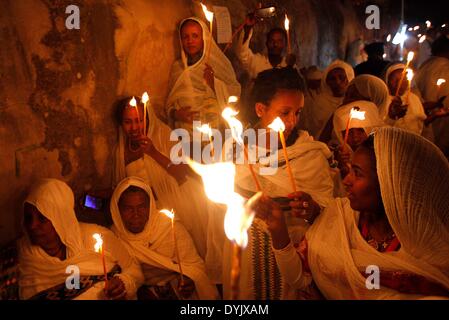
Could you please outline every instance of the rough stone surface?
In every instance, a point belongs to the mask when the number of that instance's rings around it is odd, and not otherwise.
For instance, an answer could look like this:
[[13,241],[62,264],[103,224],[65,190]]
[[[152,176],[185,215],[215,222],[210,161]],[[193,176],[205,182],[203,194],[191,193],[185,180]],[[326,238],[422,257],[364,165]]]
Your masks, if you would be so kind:
[[[110,185],[113,146],[116,140],[116,127],[113,117],[112,105],[119,96],[139,95],[148,90],[156,110],[162,110],[166,95],[170,66],[179,53],[177,26],[182,19],[193,14],[203,17],[198,5],[188,0],[155,1],[149,0],[87,0],[83,1],[63,0],[2,0],[0,18],[0,245],[17,237],[20,232],[19,224],[23,199],[30,185],[39,178],[48,177],[58,178],[68,182],[78,196],[90,188],[100,189]],[[348,1],[308,0],[271,1],[277,5],[279,12],[287,12],[291,18],[293,50],[298,54],[301,66],[316,64],[322,67],[337,57],[343,58],[346,46],[360,31],[361,22]],[[242,22],[246,13],[256,6],[257,1],[204,1],[209,5],[223,5],[230,9],[234,29]],[[264,32],[275,25],[283,26],[283,14],[257,26],[252,46],[256,50],[264,50]],[[81,12],[81,30],[65,29],[65,7],[77,3]],[[238,68],[231,49],[228,54]]]

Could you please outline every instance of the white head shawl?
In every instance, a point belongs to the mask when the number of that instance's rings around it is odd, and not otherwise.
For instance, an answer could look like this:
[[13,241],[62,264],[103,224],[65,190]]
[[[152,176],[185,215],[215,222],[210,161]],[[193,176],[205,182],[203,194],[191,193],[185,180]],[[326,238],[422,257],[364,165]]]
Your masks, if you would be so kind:
[[361,112],[365,112],[365,120],[351,119],[350,123],[349,128],[363,128],[367,135],[369,135],[375,127],[383,126],[383,121],[381,120],[377,106],[371,102],[365,101],[355,101],[340,107],[336,110],[334,114],[333,121],[334,132],[336,136],[340,143],[343,143],[344,138],[341,132],[345,130],[347,125],[348,118],[349,118],[351,109],[355,107],[359,107]]
[[364,74],[358,76],[351,81],[350,85],[354,84],[360,94],[364,97],[368,99],[372,102],[381,110],[383,110],[388,102],[389,93],[387,85],[379,78],[372,75]]
[[[100,254],[95,252],[93,246],[91,250],[85,248],[79,224],[75,216],[73,192],[67,184],[59,180],[53,179],[43,179],[33,186],[25,202],[31,204],[37,208],[41,214],[51,221],[62,242],[66,245],[67,258],[63,260],[48,255],[40,246],[32,245],[27,234],[19,241],[20,278],[19,282],[21,298],[28,299],[39,292],[64,282],[67,278],[66,267],[70,265],[75,265],[79,267],[81,275],[99,275],[103,274]],[[113,266],[113,262],[106,254],[108,271]]]
[[[240,96],[240,85],[237,80],[235,74],[232,64],[217,45],[211,35],[205,23],[201,20],[195,17],[190,17],[182,21],[178,32],[181,50],[181,60],[176,61],[171,71],[169,88],[170,92],[167,101],[167,107],[171,110],[179,100],[185,100],[186,105],[192,106],[192,111],[202,107],[199,105],[195,105],[194,102],[202,97],[208,88],[204,80],[203,75],[206,63],[211,66],[214,71],[214,77],[219,80],[225,85],[219,85],[215,87],[217,101],[222,108],[227,102],[228,97],[231,95]],[[204,43],[202,56],[196,63],[190,66],[187,65],[187,57],[183,49],[181,38],[181,27],[187,20],[192,20],[200,24],[203,32],[203,41]]]
[[[157,252],[157,249],[166,246],[173,246],[171,233],[172,229],[170,219],[163,214],[158,212],[150,187],[141,179],[137,177],[127,177],[118,184],[112,196],[110,204],[110,208],[113,221],[112,231],[122,240],[131,254],[136,257],[139,262],[158,267],[158,268],[171,270],[175,272],[179,271],[178,265],[174,263],[170,257],[164,256]],[[150,199],[149,218],[142,232],[136,234],[129,232],[123,224],[118,205],[119,200],[123,192],[131,186],[135,186],[140,188],[146,192]],[[205,264],[198,258],[203,265],[199,266],[188,261],[182,260],[182,266],[183,272],[195,282],[196,290],[200,299],[214,299],[217,295],[216,290],[211,283],[202,267]],[[183,256],[183,252],[196,252],[193,242],[184,240],[177,234],[177,239],[180,255]]]
[[[374,142],[378,175],[382,198],[388,219],[401,244],[401,251],[405,253],[408,258],[430,274],[429,277],[449,288],[449,198],[447,194],[447,187],[449,183],[449,165],[443,153],[434,145],[421,136],[397,128],[380,128],[376,131]],[[445,278],[431,273],[436,269],[443,273]]]
[[[403,64],[399,63],[397,64],[395,64],[387,68],[386,73],[385,71],[385,76],[384,80],[388,88],[388,82],[390,74],[395,71],[400,69],[404,69],[407,67]],[[405,79],[404,77],[404,81],[408,81]]]
[[329,72],[337,68],[342,68],[345,72],[349,83],[354,77],[354,72],[352,67],[348,64],[340,60],[336,60],[327,67],[322,76],[321,81],[321,92],[311,106],[306,106],[310,115],[308,115],[309,129],[316,139],[318,139],[326,124],[336,109],[343,102],[343,97],[335,97],[331,89],[326,81]]

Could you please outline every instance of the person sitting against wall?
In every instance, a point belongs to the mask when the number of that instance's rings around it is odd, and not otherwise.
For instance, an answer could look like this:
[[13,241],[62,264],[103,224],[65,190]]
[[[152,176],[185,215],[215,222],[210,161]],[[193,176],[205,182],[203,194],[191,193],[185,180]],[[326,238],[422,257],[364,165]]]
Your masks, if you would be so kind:
[[[135,299],[137,289],[143,281],[143,275],[138,263],[128,252],[121,242],[110,230],[95,224],[79,223],[75,215],[74,206],[74,196],[72,191],[66,183],[55,179],[42,179],[32,187],[24,203],[23,221],[24,235],[18,242],[19,258],[19,291],[20,299],[43,300],[63,300],[78,299],[87,300],[110,299]],[[92,236],[97,233],[103,237],[105,265],[108,279],[106,285],[101,253],[95,252],[96,239]],[[73,283],[73,290],[66,285],[71,272],[79,272],[79,283]]]

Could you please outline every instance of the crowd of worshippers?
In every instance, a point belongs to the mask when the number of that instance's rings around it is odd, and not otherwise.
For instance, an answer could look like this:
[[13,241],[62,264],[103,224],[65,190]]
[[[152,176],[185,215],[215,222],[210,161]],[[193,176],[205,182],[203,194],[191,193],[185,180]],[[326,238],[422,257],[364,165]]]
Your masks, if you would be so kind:
[[[193,16],[180,22],[181,58],[174,62],[171,70],[165,118],[149,107],[146,127],[142,129],[143,104],[138,101],[139,114],[129,105],[130,97],[121,98],[116,104],[118,141],[114,153],[112,191],[109,208],[113,223],[110,228],[77,221],[74,206],[74,195],[67,183],[54,179],[42,180],[32,187],[23,205],[23,236],[18,243],[19,271],[19,291],[21,299],[231,299],[232,244],[226,237],[223,226],[226,207],[208,200],[201,178],[186,164],[173,164],[169,152],[176,142],[170,141],[170,134],[175,127],[193,132],[192,120],[200,120],[214,128],[224,127],[221,113],[230,95],[241,96],[239,108],[242,122],[249,128],[266,129],[277,116],[284,122],[287,154],[297,191],[292,191],[284,153],[277,153],[279,169],[272,175],[259,175],[260,162],[253,164],[264,194],[254,207],[256,217],[248,231],[248,245],[242,253],[238,299],[437,299],[449,297],[449,166],[449,108],[449,85],[435,86],[439,78],[449,79],[449,40],[444,34],[432,41],[432,55],[416,71],[415,84],[411,91],[406,80],[398,87],[405,65],[383,61],[381,44],[368,45],[369,60],[355,67],[341,60],[333,61],[323,72],[314,66],[298,71],[296,57],[286,53],[286,32],[276,27],[266,35],[266,53],[254,53],[250,47],[255,21],[248,16],[234,49],[249,80],[241,86],[231,63],[212,38],[205,23]],[[246,164],[236,164],[235,190],[247,199],[258,190]],[[82,287],[68,290],[66,268],[73,265],[79,268]],[[103,235],[107,286],[101,261],[101,254],[94,251],[94,232]],[[163,208],[173,208],[176,213],[174,224],[178,250],[176,250],[170,220],[158,211]],[[378,286],[370,286],[368,266],[377,266]],[[365,119],[349,121],[350,110],[355,107],[365,113]],[[182,262],[182,278],[178,263]]]

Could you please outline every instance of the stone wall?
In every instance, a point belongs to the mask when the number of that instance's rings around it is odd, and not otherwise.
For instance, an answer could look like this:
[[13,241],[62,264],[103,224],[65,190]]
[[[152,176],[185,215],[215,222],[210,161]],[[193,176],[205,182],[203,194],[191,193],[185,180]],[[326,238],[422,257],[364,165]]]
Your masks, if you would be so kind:
[[[0,17],[0,246],[18,236],[22,202],[29,186],[40,177],[54,177],[68,182],[78,195],[88,190],[108,187],[110,183],[113,146],[116,140],[116,127],[113,117],[112,105],[118,97],[149,91],[154,106],[160,111],[163,107],[171,63],[179,53],[176,27],[181,19],[193,14],[202,15],[197,3],[187,0],[146,1],[142,0],[33,0],[2,0]],[[361,24],[349,1],[308,0],[272,1],[282,13],[287,11],[291,18],[293,50],[298,54],[300,66],[316,64],[322,67],[337,57],[343,58],[348,41],[352,41],[360,31]],[[231,12],[234,29],[242,22],[246,13],[255,7],[257,1],[204,1],[209,5],[226,5]],[[257,26],[252,46],[256,50],[264,50],[264,32],[275,25],[282,26],[283,15]],[[65,7],[76,3],[81,9],[81,30],[65,29]],[[228,56],[235,62],[231,49]]]

